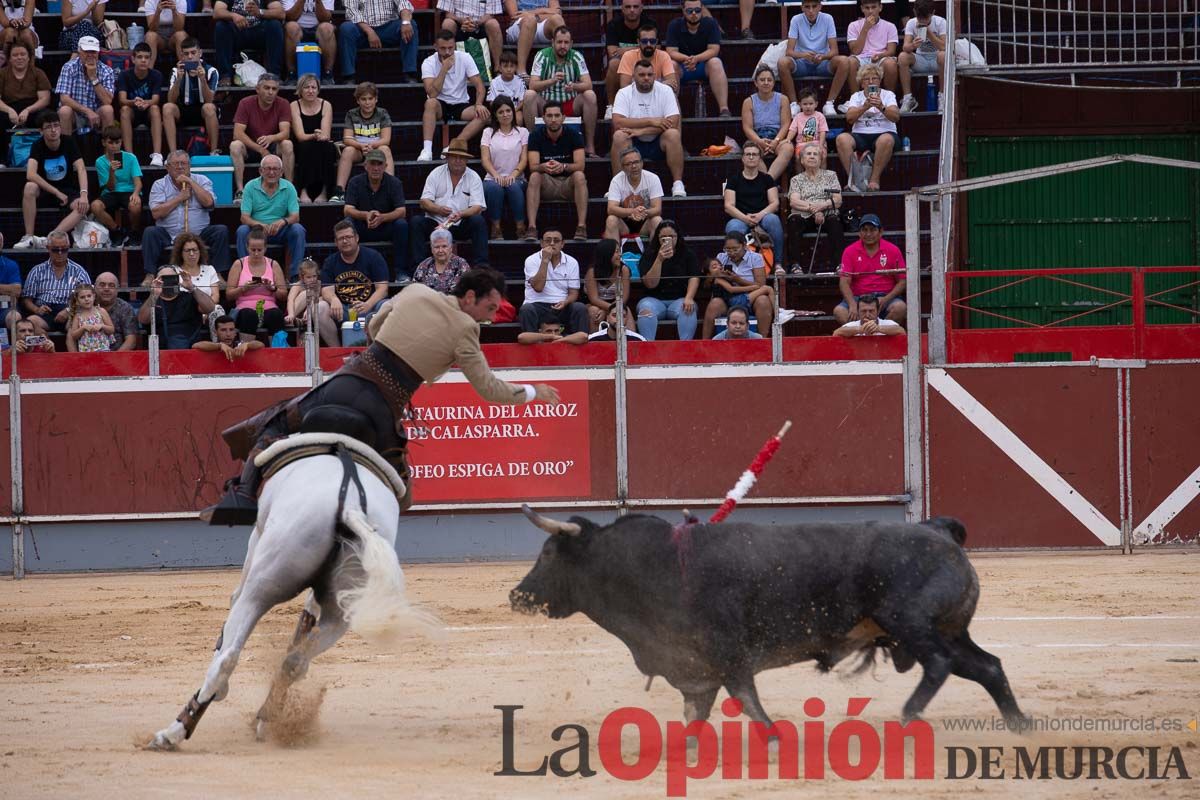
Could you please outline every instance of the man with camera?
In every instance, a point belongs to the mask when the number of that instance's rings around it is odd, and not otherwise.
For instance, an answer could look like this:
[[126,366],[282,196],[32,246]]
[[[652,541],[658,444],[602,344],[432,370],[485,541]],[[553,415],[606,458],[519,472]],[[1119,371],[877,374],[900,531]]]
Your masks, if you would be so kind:
[[209,331],[202,315],[213,312],[215,305],[208,291],[197,291],[190,274],[172,266],[163,266],[151,284],[151,296],[139,307],[138,320],[143,326],[151,326],[152,314],[161,349],[189,349],[196,342],[206,337]]
[[218,69],[204,63],[201,57],[201,48],[197,39],[189,37],[182,42],[182,59],[171,72],[166,101],[163,108],[163,123],[167,151],[177,147],[176,126],[204,128],[209,153],[215,155],[219,152],[219,139],[218,112],[214,100],[219,78]]
[[33,352],[44,353],[52,353],[56,351],[54,343],[43,334],[37,332],[34,323],[29,319],[23,319],[16,322],[15,327],[15,342],[14,346],[18,354]]

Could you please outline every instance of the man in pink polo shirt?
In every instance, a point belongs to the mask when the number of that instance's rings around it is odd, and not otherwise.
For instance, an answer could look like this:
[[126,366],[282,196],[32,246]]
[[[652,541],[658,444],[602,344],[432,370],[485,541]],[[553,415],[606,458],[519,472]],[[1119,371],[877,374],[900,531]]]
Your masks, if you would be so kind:
[[846,248],[842,256],[839,281],[839,289],[844,299],[832,310],[839,326],[858,319],[858,297],[872,293],[878,297],[879,318],[903,324],[906,316],[906,305],[902,298],[906,289],[906,281],[904,277],[905,261],[898,247],[882,239],[882,222],[876,214],[868,214],[863,217],[859,231],[859,241]]
[[[852,94],[859,88],[857,75],[860,64],[873,63],[881,68],[883,87],[895,92],[898,78],[898,65],[896,57],[899,45],[898,29],[893,23],[882,18],[882,2],[878,0],[860,0],[861,18],[850,23],[847,29],[847,42],[851,55],[842,65],[845,75],[838,75],[848,80]],[[847,102],[837,109],[842,113],[846,112]],[[835,85],[840,87],[841,83],[835,79]],[[829,99],[834,99],[832,93]]]

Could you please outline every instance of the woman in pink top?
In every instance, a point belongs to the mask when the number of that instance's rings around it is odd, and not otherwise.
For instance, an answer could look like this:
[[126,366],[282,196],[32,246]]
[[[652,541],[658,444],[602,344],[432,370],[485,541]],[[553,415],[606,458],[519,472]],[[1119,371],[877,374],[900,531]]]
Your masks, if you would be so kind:
[[266,328],[273,347],[287,347],[287,335],[284,330],[285,320],[280,304],[285,302],[288,289],[287,282],[279,263],[266,257],[267,237],[263,226],[255,226],[250,231],[247,243],[248,255],[234,262],[230,270],[226,292],[227,298],[235,303],[235,320],[243,341],[255,340],[260,325]]
[[516,239],[522,239],[526,233],[525,212],[525,191],[526,181],[523,176],[527,165],[527,149],[529,133],[525,128],[516,126],[514,105],[510,97],[500,95],[492,103],[492,125],[483,132],[481,143],[481,161],[486,173],[483,184],[491,239],[501,239],[501,220],[505,203],[510,207],[516,226]]

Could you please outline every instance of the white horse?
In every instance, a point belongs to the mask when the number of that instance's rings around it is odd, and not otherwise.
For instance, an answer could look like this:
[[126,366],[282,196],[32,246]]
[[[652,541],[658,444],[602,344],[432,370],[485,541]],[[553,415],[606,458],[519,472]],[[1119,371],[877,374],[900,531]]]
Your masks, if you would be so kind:
[[304,677],[311,659],[334,645],[349,628],[372,641],[389,640],[407,628],[431,632],[438,623],[432,616],[411,606],[405,597],[404,578],[394,549],[403,485],[394,470],[368,446],[337,434],[299,434],[276,443],[259,457],[260,464],[292,446],[335,440],[373,464],[388,480],[350,462],[348,455],[311,455],[285,465],[266,481],[260,500],[257,522],[250,538],[241,577],[202,687],[189,701],[175,721],[154,736],[149,748],[172,750],[191,735],[210,702],[224,699],[241,652],[256,623],[268,610],[308,589],[312,590],[298,624],[295,636],[258,716],[258,738],[264,737],[271,708],[278,708],[292,683]]

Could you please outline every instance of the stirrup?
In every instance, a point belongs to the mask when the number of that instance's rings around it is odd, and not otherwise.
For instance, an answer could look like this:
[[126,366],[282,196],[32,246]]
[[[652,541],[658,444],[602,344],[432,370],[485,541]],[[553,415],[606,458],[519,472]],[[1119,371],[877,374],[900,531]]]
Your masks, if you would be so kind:
[[215,505],[209,507],[200,512],[199,518],[210,525],[243,526],[256,524],[258,509],[255,499],[235,489],[226,493],[224,497]]

